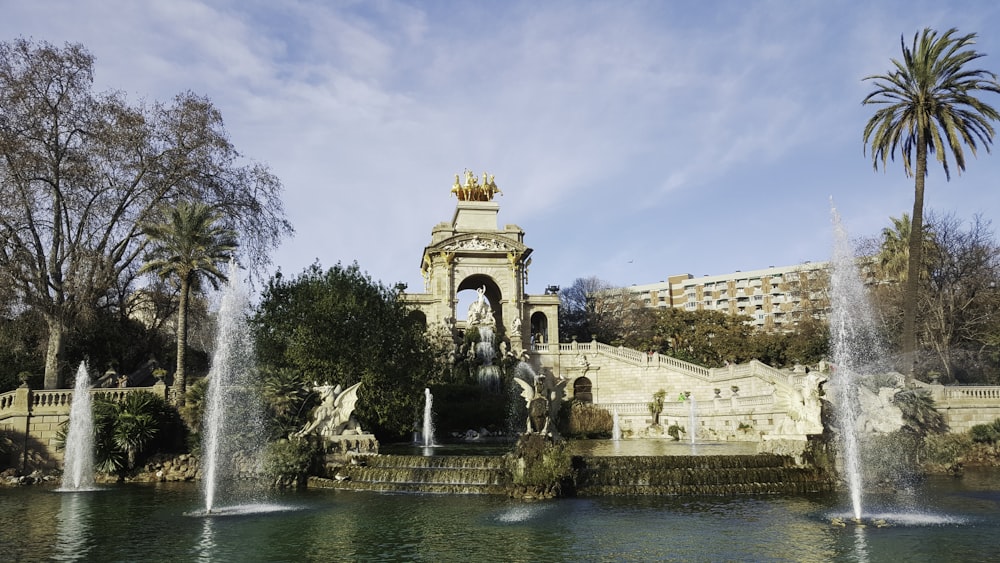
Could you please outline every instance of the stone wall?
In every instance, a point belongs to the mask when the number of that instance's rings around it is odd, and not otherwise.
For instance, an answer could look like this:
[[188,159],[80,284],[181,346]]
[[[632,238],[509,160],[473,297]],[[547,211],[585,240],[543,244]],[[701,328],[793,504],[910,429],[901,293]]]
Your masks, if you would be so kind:
[[1000,417],[1000,387],[988,386],[952,386],[930,385],[925,388],[930,390],[938,411],[942,413],[952,432],[955,433],[968,431],[972,426],[991,423]]
[[[805,371],[797,372],[778,370],[756,361],[717,369],[709,369],[666,356],[596,343],[574,343],[555,346],[536,346],[530,359],[535,372],[566,379],[567,398],[573,398],[575,384],[584,377],[591,382],[592,403],[611,412],[617,411],[625,437],[662,436],[666,428],[675,425],[684,429],[683,439],[691,439],[692,413],[696,440],[757,441],[777,437],[793,436],[804,441],[806,435],[820,433],[818,401],[813,412],[807,410],[806,399],[816,386],[816,377]],[[659,390],[666,392],[663,410],[659,417],[660,427],[651,427],[654,419],[647,406]]]
[[[72,389],[33,390],[23,385],[14,391],[0,395],[0,433],[4,434],[12,449],[8,454],[8,459],[0,459],[5,466],[17,467],[22,470],[61,467],[64,453],[58,446],[58,434],[69,417],[73,393]],[[151,392],[167,398],[168,389],[162,382],[150,387],[120,388],[93,388],[90,393],[114,400],[120,400],[128,393],[144,391]]]

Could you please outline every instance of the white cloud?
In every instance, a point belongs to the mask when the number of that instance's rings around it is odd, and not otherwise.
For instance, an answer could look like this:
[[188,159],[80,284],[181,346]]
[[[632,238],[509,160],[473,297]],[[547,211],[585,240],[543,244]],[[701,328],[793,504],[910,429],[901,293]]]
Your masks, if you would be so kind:
[[[448,191],[453,175],[466,167],[495,174],[501,189],[501,223],[521,223],[536,253],[532,289],[591,274],[625,283],[647,283],[677,272],[713,273],[826,258],[827,195],[834,192],[847,219],[856,212],[860,229],[873,230],[908,206],[913,190],[899,169],[875,175],[862,151],[861,130],[870,112],[859,104],[866,90],[862,76],[887,70],[890,57],[898,56],[898,37],[928,25],[980,32],[984,66],[1000,71],[1000,43],[991,30],[1000,28],[1000,10],[990,2],[966,2],[955,11],[927,1],[847,5],[836,2],[773,3],[630,3],[525,2],[487,3],[197,1],[142,2],[83,0],[73,3],[42,0],[4,5],[0,36],[83,42],[96,54],[99,87],[122,89],[131,96],[167,101],[174,93],[189,89],[209,96],[221,110],[236,146],[250,158],[268,163],[286,184],[286,211],[299,232],[275,257],[285,270],[298,271],[318,256],[324,264],[355,259],[376,278],[419,286],[418,260],[433,225],[452,216]],[[967,215],[977,210],[994,217],[1000,209],[996,187],[1000,155],[981,155],[962,178],[929,187],[928,202]]]

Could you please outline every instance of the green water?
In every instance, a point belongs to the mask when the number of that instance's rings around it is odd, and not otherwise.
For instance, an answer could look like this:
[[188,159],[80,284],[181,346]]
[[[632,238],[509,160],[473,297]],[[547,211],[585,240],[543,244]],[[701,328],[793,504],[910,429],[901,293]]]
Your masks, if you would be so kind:
[[885,528],[832,527],[830,517],[848,515],[848,502],[840,495],[749,497],[629,497],[523,502],[498,497],[376,494],[360,492],[307,491],[278,494],[224,516],[193,516],[203,505],[196,484],[122,485],[91,493],[58,493],[42,487],[0,489],[0,561],[685,561],[988,561],[996,559],[995,539],[1000,533],[1000,473],[969,473],[962,479],[931,479],[912,490],[871,498],[871,514],[885,516],[893,526]]

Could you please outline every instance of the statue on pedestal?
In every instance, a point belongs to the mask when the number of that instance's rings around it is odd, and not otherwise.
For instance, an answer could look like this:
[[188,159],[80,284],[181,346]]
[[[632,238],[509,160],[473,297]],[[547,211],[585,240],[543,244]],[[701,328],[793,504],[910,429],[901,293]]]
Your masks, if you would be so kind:
[[565,392],[566,380],[557,381],[553,378],[540,375],[535,378],[534,385],[517,377],[513,379],[522,389],[521,397],[525,399],[528,413],[526,423],[526,434],[534,433],[554,437],[558,435],[555,423]]
[[327,438],[331,438],[344,435],[356,435],[363,434],[363,430],[353,414],[357,400],[357,394],[361,384],[360,382],[344,390],[338,385],[316,385],[312,388],[320,395],[320,404],[313,413],[312,420],[303,429],[296,433],[297,437],[313,433]]
[[492,201],[495,195],[503,193],[497,186],[493,175],[490,175],[484,172],[481,183],[469,169],[464,170],[464,183],[456,173],[455,179],[450,192],[455,195],[459,201]]
[[477,289],[478,296],[477,300],[470,305],[467,316],[467,326],[471,327],[476,326],[494,326],[495,322],[489,302],[486,300],[485,295],[486,288],[483,286]]

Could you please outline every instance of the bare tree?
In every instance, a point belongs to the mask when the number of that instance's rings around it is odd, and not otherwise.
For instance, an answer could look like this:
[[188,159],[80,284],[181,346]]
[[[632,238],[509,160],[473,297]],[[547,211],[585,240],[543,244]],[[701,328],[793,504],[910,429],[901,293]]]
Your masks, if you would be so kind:
[[182,200],[202,201],[223,210],[225,223],[240,234],[242,262],[254,271],[269,263],[269,251],[293,230],[283,215],[280,181],[263,165],[244,162],[226,136],[221,115],[208,99],[188,92],[177,95],[171,104],[130,105],[119,92],[93,93],[93,56],[80,44],[68,44],[62,48],[22,39],[0,44],[0,279],[0,284],[10,283],[23,304],[38,311],[47,324],[48,340],[45,362],[45,387],[59,387],[65,335],[78,317],[105,301],[113,288],[129,287],[145,243],[140,225],[159,221],[162,204]]
[[[1000,251],[989,222],[977,215],[965,225],[951,214],[939,218],[932,215],[928,222],[933,228],[935,242],[934,251],[928,259],[929,273],[924,292],[920,292],[918,326],[923,346],[934,354],[937,361],[923,368],[928,369],[940,368],[944,381],[958,380],[957,369],[964,372],[978,371],[976,364],[980,363],[979,353],[987,349],[996,349],[997,337],[1000,332],[1000,319],[996,313],[1000,305],[997,284],[1000,279]],[[972,374],[963,374],[963,378],[979,378]]]

